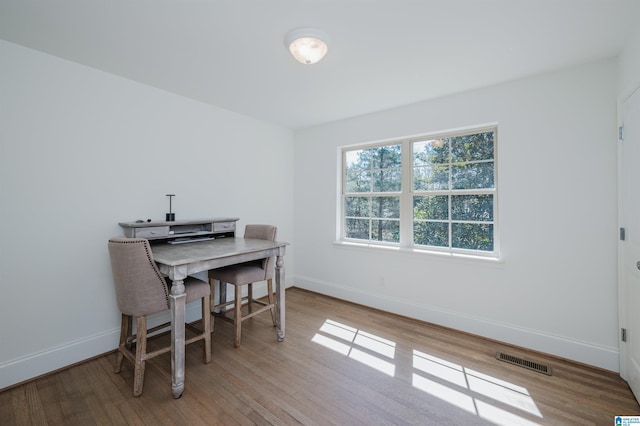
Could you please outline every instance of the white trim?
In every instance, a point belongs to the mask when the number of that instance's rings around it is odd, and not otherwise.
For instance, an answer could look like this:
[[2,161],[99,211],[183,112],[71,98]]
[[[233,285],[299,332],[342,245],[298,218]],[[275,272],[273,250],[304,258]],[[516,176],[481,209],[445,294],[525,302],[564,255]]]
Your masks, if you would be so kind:
[[490,252],[485,255],[473,251],[465,252],[453,252],[446,250],[433,250],[427,247],[422,248],[418,246],[412,247],[402,247],[394,244],[379,242],[369,242],[358,240],[336,240],[332,244],[345,248],[359,250],[372,250],[385,251],[389,253],[398,253],[409,254],[418,256],[433,255],[445,259],[460,260],[487,261],[493,263],[504,263],[504,260]]
[[120,327],[98,334],[23,356],[0,364],[0,390],[13,385],[65,367],[113,350],[118,346]]
[[633,96],[637,92],[640,90],[640,86],[638,86],[633,89],[630,90],[628,94],[621,97],[620,104],[621,105],[623,104]]
[[[399,248],[431,253],[442,252],[449,254],[475,255],[479,257],[500,258],[500,246],[498,180],[498,123],[489,123],[481,125],[465,127],[447,131],[441,131],[380,141],[338,147],[338,168],[340,172],[337,178],[336,238],[339,242],[395,246]],[[450,138],[487,132],[492,132],[494,136],[493,156],[492,160],[482,160],[466,162],[462,164],[492,163],[494,167],[493,172],[494,177],[493,188],[473,189],[449,189],[445,191],[431,190],[416,191],[413,186],[414,177],[413,154],[413,144],[439,138]],[[451,226],[455,223],[461,223],[465,221],[453,221],[450,216],[446,222],[449,228],[449,241],[446,247],[425,246],[414,243],[413,222],[413,200],[415,196],[441,195],[447,196],[451,205],[451,197],[455,195],[472,195],[474,194],[489,195],[493,197],[493,219],[485,224],[493,226],[493,247],[491,251],[464,249],[452,247],[452,237]],[[371,191],[357,192],[346,192],[346,157],[348,152],[384,147],[400,144],[402,157],[401,178],[402,191],[376,192]],[[347,238],[346,233],[345,198],[350,197],[360,197],[367,198],[382,197],[399,197],[399,217],[387,219],[399,221],[399,238],[397,242],[388,242]],[[379,219],[370,214],[368,218],[370,227],[371,221]],[[369,229],[369,237],[371,237],[371,229]],[[479,222],[470,221],[475,224]]]
[[[626,280],[625,263],[627,260],[626,254],[629,242],[617,239],[617,278],[618,300],[618,333],[621,333],[622,329],[627,330],[627,339],[630,338],[628,330],[636,326],[633,324],[628,324],[629,314],[627,307],[628,288]],[[618,194],[617,207],[618,211],[617,220],[618,230],[630,225],[625,222],[625,213],[622,190],[623,186],[624,171],[623,162],[625,141],[617,140],[617,190]],[[631,355],[631,347],[621,340],[621,336],[619,334],[618,339],[620,358],[620,375],[622,379],[633,384],[634,377],[634,373],[640,370],[640,366],[637,366]],[[626,95],[618,97],[617,108],[617,126],[624,126],[624,104],[640,91],[640,86],[636,86]]]
[[562,336],[516,326],[420,303],[400,299],[367,291],[359,290],[302,276],[295,276],[295,282],[297,287],[404,316],[435,324],[522,347],[594,366],[615,372],[619,372],[619,353],[618,348],[599,345]]
[[[618,238],[617,243],[617,269],[618,309],[618,329],[627,328],[627,317],[626,300],[627,294],[625,282],[624,264],[625,248],[625,243]],[[621,193],[623,154],[623,146],[620,140],[617,140],[617,220],[618,230],[625,225],[622,220],[624,211],[622,203]],[[619,338],[620,368],[620,374],[621,378],[628,381],[629,378],[628,373],[629,369],[627,363],[629,358],[627,345]],[[624,118],[623,109],[624,102],[630,98],[639,88],[632,90],[630,95],[626,97],[619,97],[617,105],[617,121],[618,127],[624,125],[623,118]]]

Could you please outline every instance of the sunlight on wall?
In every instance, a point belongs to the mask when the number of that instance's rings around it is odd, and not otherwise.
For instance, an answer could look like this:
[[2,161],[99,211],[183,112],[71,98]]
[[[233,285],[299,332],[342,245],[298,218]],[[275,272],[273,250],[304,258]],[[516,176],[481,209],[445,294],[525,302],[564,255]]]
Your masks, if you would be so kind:
[[[542,418],[542,415],[526,388],[499,379],[417,350],[412,351],[412,373],[411,382],[413,387],[468,412],[499,425],[539,425],[521,416]],[[396,343],[339,322],[327,319],[311,340],[316,343],[366,365],[393,378],[396,371]]]

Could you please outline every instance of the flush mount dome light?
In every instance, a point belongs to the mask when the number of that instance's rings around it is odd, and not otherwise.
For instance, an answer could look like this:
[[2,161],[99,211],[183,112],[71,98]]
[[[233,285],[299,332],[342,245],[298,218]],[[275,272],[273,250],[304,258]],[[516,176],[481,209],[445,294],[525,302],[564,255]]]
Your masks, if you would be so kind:
[[289,50],[296,60],[304,64],[313,64],[319,61],[324,57],[328,50],[328,38],[327,34],[320,30],[313,28],[301,28],[290,31],[285,38],[285,45]]

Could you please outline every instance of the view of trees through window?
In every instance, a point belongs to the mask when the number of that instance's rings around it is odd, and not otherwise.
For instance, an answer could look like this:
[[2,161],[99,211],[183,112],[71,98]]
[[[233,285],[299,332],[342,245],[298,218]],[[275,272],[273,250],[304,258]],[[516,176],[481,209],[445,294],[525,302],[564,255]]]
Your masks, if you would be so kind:
[[[468,133],[402,141],[391,144],[344,150],[343,201],[344,238],[398,244],[404,239],[408,245],[491,252],[495,247],[494,235],[495,183],[495,128]],[[403,208],[412,210],[411,223],[403,223]],[[410,159],[410,164],[403,165],[403,158]],[[403,151],[412,153],[403,157]]]
[[399,242],[400,224],[400,193],[402,186],[402,172],[401,145],[397,144],[346,152],[345,192],[351,195],[344,198],[346,226],[346,237],[351,238],[392,242]]

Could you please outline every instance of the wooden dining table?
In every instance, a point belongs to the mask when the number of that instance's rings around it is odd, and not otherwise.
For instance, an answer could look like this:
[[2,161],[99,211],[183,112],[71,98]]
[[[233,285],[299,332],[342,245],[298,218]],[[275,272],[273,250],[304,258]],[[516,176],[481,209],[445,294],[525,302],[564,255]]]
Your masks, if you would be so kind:
[[227,266],[270,257],[276,257],[275,268],[275,286],[276,298],[275,302],[276,318],[277,340],[282,342],[285,337],[285,302],[284,261],[285,249],[288,243],[258,239],[230,237],[205,241],[191,242],[183,244],[174,244],[164,243],[151,246],[153,255],[161,273],[168,277],[172,282],[170,298],[171,316],[171,349],[172,393],[174,398],[181,398],[185,388],[185,304],[186,296],[184,282],[187,276],[200,272]]

